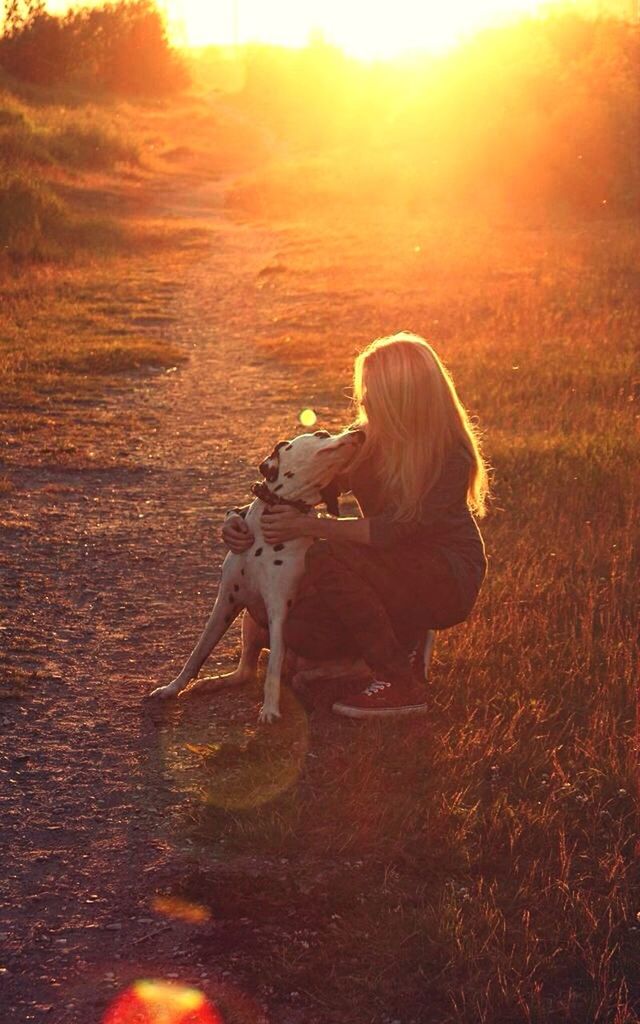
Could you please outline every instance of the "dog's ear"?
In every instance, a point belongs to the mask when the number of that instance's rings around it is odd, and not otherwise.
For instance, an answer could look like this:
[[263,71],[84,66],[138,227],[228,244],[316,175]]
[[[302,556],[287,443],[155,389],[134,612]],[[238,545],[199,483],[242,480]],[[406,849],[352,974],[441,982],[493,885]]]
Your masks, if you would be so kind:
[[339,499],[340,489],[335,478],[326,486],[320,489],[321,496],[329,514],[338,517],[339,515]]
[[[278,442],[274,448],[270,456],[261,463],[259,467],[259,471],[269,483],[273,483],[278,478],[279,472],[279,452],[282,447],[290,446],[290,442],[284,440]],[[270,465],[271,460],[275,460],[275,464]]]

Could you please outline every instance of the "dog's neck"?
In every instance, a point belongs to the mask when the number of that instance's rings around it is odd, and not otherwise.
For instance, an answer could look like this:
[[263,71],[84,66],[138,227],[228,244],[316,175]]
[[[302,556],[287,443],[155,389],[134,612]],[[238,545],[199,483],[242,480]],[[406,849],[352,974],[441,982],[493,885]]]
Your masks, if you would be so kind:
[[307,515],[317,503],[322,500],[319,491],[316,502],[312,503],[301,498],[289,497],[285,495],[278,494],[271,490],[265,481],[259,481],[254,484],[251,492],[268,506],[275,505],[288,505]]

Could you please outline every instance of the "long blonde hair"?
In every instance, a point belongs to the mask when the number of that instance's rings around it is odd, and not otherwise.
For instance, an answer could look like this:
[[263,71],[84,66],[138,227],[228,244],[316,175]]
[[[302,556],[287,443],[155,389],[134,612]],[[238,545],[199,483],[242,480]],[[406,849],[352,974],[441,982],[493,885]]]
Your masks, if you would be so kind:
[[459,442],[471,456],[467,502],[475,515],[484,516],[488,486],[488,475],[476,431],[458,396],[451,376],[433,349],[423,338],[407,331],[375,340],[355,358],[353,387],[356,416],[355,425],[365,428],[366,440],[357,459],[358,464],[373,455],[382,487],[386,493],[394,495],[395,519],[407,521],[416,516],[423,498],[439,477],[448,453]]

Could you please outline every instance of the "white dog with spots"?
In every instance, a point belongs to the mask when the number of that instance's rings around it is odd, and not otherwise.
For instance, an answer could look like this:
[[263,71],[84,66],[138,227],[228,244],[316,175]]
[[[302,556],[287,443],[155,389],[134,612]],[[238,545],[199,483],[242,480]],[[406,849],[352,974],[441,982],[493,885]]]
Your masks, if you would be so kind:
[[[363,431],[348,430],[334,436],[325,431],[301,435],[289,442],[280,442],[259,468],[266,481],[254,486],[255,497],[246,514],[246,522],[254,538],[253,546],[240,554],[229,551],[223,563],[219,591],[205,630],[181,672],[172,682],[153,691],[150,696],[164,698],[176,696],[196,677],[205,661],[239,613],[246,608],[252,621],[268,628],[270,649],[260,721],[270,722],[279,716],[280,683],[284,656],[283,629],[288,609],[292,604],[304,566],[306,550],[313,541],[303,536],[272,547],[263,538],[261,516],[266,505],[287,504],[307,513],[321,502],[331,500],[323,492],[332,479],[347,468],[364,439]],[[237,671],[219,680],[222,685],[243,684],[255,677],[258,657],[262,644],[245,616],[242,655]]]

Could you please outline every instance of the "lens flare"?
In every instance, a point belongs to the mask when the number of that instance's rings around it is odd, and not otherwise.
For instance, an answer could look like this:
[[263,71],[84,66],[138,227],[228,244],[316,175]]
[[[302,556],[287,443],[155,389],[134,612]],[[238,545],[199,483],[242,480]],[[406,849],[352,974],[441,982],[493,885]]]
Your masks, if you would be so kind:
[[202,993],[197,990],[178,984],[173,984],[159,980],[139,980],[117,998],[107,1011],[102,1024],[223,1024],[222,1019]]
[[186,714],[176,721],[168,722],[159,733],[160,755],[165,770],[171,774],[177,787],[191,799],[230,810],[257,807],[272,800],[293,785],[301,773],[308,747],[308,719],[305,709],[286,686],[281,693],[281,719],[267,728],[235,722],[225,723],[207,715]]
[[211,919],[210,911],[200,904],[194,903],[175,896],[165,895],[158,895],[152,901],[151,906],[156,913],[192,924],[200,924],[205,923]]
[[304,408],[299,415],[299,420],[302,426],[309,427],[314,426],[317,421],[317,416],[314,410],[310,408]]

